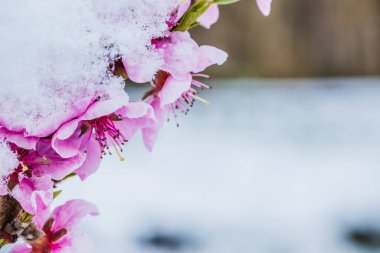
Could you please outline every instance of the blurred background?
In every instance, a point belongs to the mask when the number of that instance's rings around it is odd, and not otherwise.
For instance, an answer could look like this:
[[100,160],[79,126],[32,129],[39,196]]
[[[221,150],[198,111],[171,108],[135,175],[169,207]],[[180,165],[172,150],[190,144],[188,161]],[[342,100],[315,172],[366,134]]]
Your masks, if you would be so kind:
[[194,36],[200,43],[215,45],[226,50],[230,56],[228,63],[221,68],[214,68],[213,74],[223,77],[322,77],[380,75],[380,0],[314,0],[310,1],[302,0],[274,0],[271,16],[265,19],[258,10],[255,0],[243,0],[237,4],[221,7],[221,20],[209,31],[197,28]]
[[[147,152],[139,135],[129,143],[124,154],[126,160],[122,164],[116,156],[107,156],[98,172],[83,183],[77,179],[69,181],[62,186],[64,190],[57,203],[74,198],[82,198],[97,204],[102,214],[98,217],[85,219],[80,228],[89,234],[96,244],[98,252],[129,253],[365,253],[380,252],[380,118],[377,113],[380,106],[380,87],[376,78],[340,79],[265,80],[247,79],[211,80],[214,90],[200,94],[213,103],[209,106],[198,103],[187,116],[180,115],[175,121],[172,117],[163,128],[152,153]],[[139,97],[145,90],[131,90],[132,97]]]
[[[238,4],[221,7],[221,20],[209,31],[197,27],[192,33],[199,43],[218,46],[230,54],[229,62],[222,66],[209,69],[214,79],[204,81],[213,86],[214,90],[201,92],[200,96],[211,101],[211,107],[198,102],[189,115],[171,119],[163,129],[152,154],[146,151],[139,136],[130,142],[125,155],[126,160],[123,164],[115,157],[107,156],[98,173],[82,184],[76,179],[63,184],[64,193],[59,197],[57,204],[73,198],[83,198],[97,204],[101,212],[99,217],[86,219],[80,227],[94,239],[98,252],[128,253],[167,253],[171,252],[208,253],[351,253],[380,252],[380,80],[376,76],[380,74],[380,0],[274,0],[272,15],[267,18],[260,14],[254,0],[243,0]],[[145,90],[132,87],[129,91],[132,98],[141,97]]]

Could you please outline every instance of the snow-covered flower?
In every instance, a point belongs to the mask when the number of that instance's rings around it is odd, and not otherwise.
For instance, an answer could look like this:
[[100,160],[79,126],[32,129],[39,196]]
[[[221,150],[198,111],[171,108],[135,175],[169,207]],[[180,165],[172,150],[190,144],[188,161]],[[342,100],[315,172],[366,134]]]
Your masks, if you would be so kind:
[[27,137],[21,132],[14,132],[9,130],[4,127],[0,127],[0,139],[6,140],[8,142],[13,143],[19,147],[26,149],[36,149],[36,145],[39,140],[39,137]]
[[[125,143],[138,132],[142,132],[144,144],[150,151],[158,133],[169,113],[175,114],[176,110],[186,112],[196,99],[203,101],[197,94],[199,89],[206,89],[210,87],[195,79],[208,76],[200,73],[212,64],[224,64],[227,57],[226,52],[211,46],[199,46],[185,30],[199,23],[208,29],[218,20],[219,12],[217,1],[200,1],[209,7],[201,16],[197,15],[188,24],[184,21],[186,29],[178,29],[180,24],[194,0],[125,0],[119,1],[97,0],[57,0],[53,1],[37,0],[27,2],[20,0],[5,0],[0,2],[0,30],[4,36],[0,50],[0,66],[2,73],[0,80],[6,87],[0,91],[0,196],[9,195],[19,202],[24,211],[34,216],[33,221],[45,235],[41,238],[16,246],[10,253],[90,253],[95,250],[86,236],[75,231],[78,222],[87,214],[95,215],[99,212],[95,206],[81,200],[72,200],[50,212],[49,207],[53,200],[55,187],[69,175],[76,174],[83,180],[96,171],[104,155],[115,153],[123,160],[122,154]],[[125,79],[138,83],[151,82],[152,87],[139,102],[130,102],[125,90]],[[261,11],[269,14],[271,0],[257,0]]]
[[2,0],[0,4],[0,30],[3,35],[0,47],[0,82],[4,86],[0,91],[0,125],[15,133],[20,133],[24,136],[37,137],[47,137],[54,133],[63,123],[82,114],[91,103],[93,98],[98,96],[111,97],[125,93],[123,80],[110,74],[109,67],[121,56],[131,68],[136,65],[142,66],[139,73],[152,80],[162,61],[161,54],[151,46],[151,39],[165,36],[169,29],[166,22],[178,6],[181,0],[125,0],[119,1],[97,0],[56,0],[52,1],[40,0],[29,1],[19,0]]
[[91,253],[96,251],[91,241],[87,235],[81,232],[76,231],[76,227],[83,218],[88,215],[96,215],[99,213],[97,207],[83,200],[72,200],[56,208],[51,214],[47,211],[41,213],[33,218],[33,220],[45,235],[43,237],[36,240],[18,245],[11,250],[10,253],[30,253],[34,252],[39,253],[45,252],[54,253]]

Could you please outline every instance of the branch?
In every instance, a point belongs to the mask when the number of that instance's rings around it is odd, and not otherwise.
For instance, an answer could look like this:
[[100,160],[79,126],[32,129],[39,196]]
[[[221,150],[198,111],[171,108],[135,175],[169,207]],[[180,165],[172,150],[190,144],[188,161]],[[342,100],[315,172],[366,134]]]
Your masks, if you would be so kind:
[[27,213],[23,210],[18,202],[11,196],[7,195],[8,196],[0,196],[0,249],[5,245],[15,243],[19,237],[24,238],[27,242],[31,243],[38,240],[44,236],[44,233],[38,229],[36,225],[31,220],[31,215]]
[[15,199],[8,195],[6,196],[0,196],[0,248],[5,245],[10,243],[14,243],[18,238],[18,234],[22,223],[20,215],[22,210],[21,206]]
[[6,196],[0,196],[0,248],[7,244],[13,243],[17,241],[20,230],[22,230],[22,226],[21,215],[22,209],[19,203],[15,199],[8,195]]

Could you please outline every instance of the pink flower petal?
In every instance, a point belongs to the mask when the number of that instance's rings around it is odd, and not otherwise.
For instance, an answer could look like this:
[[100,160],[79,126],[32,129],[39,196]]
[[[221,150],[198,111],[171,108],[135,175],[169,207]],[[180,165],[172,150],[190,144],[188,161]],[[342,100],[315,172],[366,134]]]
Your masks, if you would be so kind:
[[115,114],[120,115],[124,118],[139,118],[144,116],[148,114],[149,113],[153,113],[153,111],[152,107],[148,104],[144,102],[132,102],[125,106],[124,106],[115,113]]
[[128,96],[120,98],[95,102],[88,108],[86,112],[76,119],[70,121],[61,126],[58,130],[54,135],[52,139],[52,146],[56,152],[64,158],[68,158],[76,155],[80,152],[83,147],[83,141],[87,142],[86,136],[79,137],[81,133],[80,124],[82,121],[86,121],[91,120],[105,116],[113,113],[125,105],[128,104],[129,100]]
[[38,228],[42,229],[46,221],[50,218],[51,214],[51,212],[48,207],[47,209],[39,211],[38,211],[36,215],[32,218],[33,222],[35,222]]
[[160,98],[161,106],[165,106],[165,105],[173,103],[178,99],[180,98],[182,94],[190,89],[191,85],[192,78],[190,73],[187,74],[183,75],[182,75],[180,80],[177,79],[172,76],[169,76],[166,81],[161,91],[159,96]]
[[193,70],[194,73],[198,73],[203,71],[208,67],[214,64],[222,65],[222,64],[227,60],[228,54],[221,50],[215,47],[211,46],[204,45],[199,48],[200,52],[200,58],[198,64]]
[[119,98],[95,102],[92,106],[91,105],[88,109],[79,119],[82,121],[85,120],[91,120],[114,113],[116,111],[120,108],[128,104],[130,98],[126,95],[127,96]]
[[87,108],[93,99],[94,98],[88,97],[79,100],[72,104],[69,111],[58,111],[53,115],[55,116],[48,119],[50,120],[46,120],[41,124],[35,127],[34,127],[32,131],[26,131],[27,126],[23,125],[18,125],[18,122],[6,120],[2,119],[0,114],[0,125],[5,128],[12,132],[21,133],[26,137],[46,137],[52,134],[64,123],[82,114]]
[[52,245],[52,253],[95,253],[96,249],[92,241],[87,234],[84,233],[79,231],[74,231],[73,233],[65,237],[64,240],[59,241],[56,245]]
[[[82,138],[79,138],[81,133],[81,128],[80,130],[78,123],[77,125],[78,120],[73,120],[75,121],[69,122],[59,129],[52,139],[52,146],[55,151],[63,158],[69,158],[77,155],[81,150],[80,150],[82,146]],[[75,126],[75,130],[73,127],[71,126]],[[74,129],[74,131],[71,130]]]
[[[76,227],[82,218],[88,215],[98,215],[98,209],[94,205],[82,200],[71,200],[58,207],[51,213],[47,210],[38,213],[34,216],[33,220],[41,230],[47,220],[51,218],[54,220],[53,225],[51,229],[51,233],[54,233],[61,229],[66,229],[67,233],[62,238],[57,241],[50,241],[49,237],[45,238],[49,241],[44,246],[49,248],[51,253],[81,253],[86,252],[90,253],[94,252],[94,246],[87,235],[81,232],[75,231]],[[25,244],[19,248],[22,250],[25,248]],[[16,251],[14,253],[22,253],[25,251]]]
[[73,172],[75,173],[80,177],[82,181],[86,179],[87,179],[87,177],[96,172],[96,171],[99,167],[102,159],[101,158],[101,150],[99,144],[95,139],[96,138],[90,138],[87,144],[86,149],[85,159],[82,165],[77,169]]
[[134,82],[137,83],[145,83],[151,81],[154,77],[155,74],[157,70],[154,66],[145,63],[150,60],[148,59],[143,59],[147,57],[142,55],[140,56],[135,56],[134,59],[123,58],[123,63],[129,79]]
[[49,175],[52,179],[56,180],[60,180],[71,173],[82,165],[84,161],[86,156],[81,152],[76,155],[69,158],[63,158],[57,153],[55,151],[50,145],[50,141],[46,140],[42,140],[37,143],[37,151],[39,155],[43,156],[46,160],[45,162],[34,166],[34,174],[45,175]]
[[263,15],[268,16],[270,15],[271,10],[271,6],[272,0],[256,0],[259,8],[260,10],[263,14]]
[[182,18],[189,8],[191,4],[191,0],[186,0],[183,2],[181,2],[179,7],[177,13],[175,21],[176,23]]
[[143,141],[146,147],[149,151],[152,151],[153,147],[158,135],[159,130],[161,129],[165,122],[167,115],[168,109],[168,105],[161,107],[160,99],[158,98],[151,101],[151,105],[154,110],[155,116],[155,122],[152,124],[142,129],[143,139]]
[[184,73],[189,73],[195,68],[198,63],[199,59],[199,47],[197,43],[191,38],[189,32],[172,32],[168,40],[164,40],[159,47],[163,51],[164,55],[164,63],[160,69],[164,71],[169,73],[177,79],[180,79]]
[[31,253],[32,247],[25,243],[22,244],[20,244],[13,247],[9,252],[10,253]]
[[210,29],[212,25],[216,23],[219,18],[219,6],[218,8],[217,4],[212,4],[206,11],[203,15],[200,16],[197,20],[202,26],[208,29]]
[[122,119],[121,121],[114,121],[115,126],[119,129],[125,139],[130,140],[135,134],[137,132],[155,123],[155,116],[153,108],[148,104],[144,102],[131,102],[129,105],[124,107],[120,110],[115,113],[121,115]]
[[90,203],[83,200],[71,200],[60,206],[53,211],[51,217],[55,220],[52,230],[57,231],[60,229],[64,228],[70,231],[74,231],[81,219],[88,215],[98,215],[99,213],[98,208],[94,205]]
[[16,185],[12,191],[12,196],[18,201],[25,211],[31,214],[36,214],[40,210],[45,210],[49,206],[53,199],[53,183],[50,176],[46,175],[46,176],[27,178],[21,178],[19,184]]
[[19,132],[14,132],[10,131],[3,127],[4,128],[0,128],[0,138],[5,138],[10,142],[16,144],[16,145],[25,149],[35,149],[36,145],[36,144],[39,139],[38,137],[24,137],[23,133]]

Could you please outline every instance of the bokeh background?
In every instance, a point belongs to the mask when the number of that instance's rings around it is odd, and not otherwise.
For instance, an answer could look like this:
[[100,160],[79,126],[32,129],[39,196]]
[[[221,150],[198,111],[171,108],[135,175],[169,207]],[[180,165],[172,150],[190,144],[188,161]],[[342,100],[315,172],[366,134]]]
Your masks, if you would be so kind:
[[[230,59],[223,67],[213,67],[208,71],[215,79],[204,81],[213,86],[214,90],[202,92],[200,96],[211,101],[211,107],[198,102],[188,115],[170,119],[162,131],[152,154],[146,151],[139,136],[130,142],[125,155],[126,160],[123,164],[115,157],[107,156],[98,173],[81,184],[77,178],[64,184],[64,190],[57,203],[74,198],[83,198],[97,204],[102,216],[86,219],[80,227],[94,239],[98,252],[127,253],[167,253],[171,252],[208,253],[351,253],[380,252],[380,79],[376,76],[380,74],[380,0],[274,0],[272,15],[267,18],[260,14],[254,0],[243,0],[238,4],[221,7],[221,20],[210,31],[199,28],[194,29],[193,36],[202,44],[216,45],[229,53]],[[145,89],[128,87],[132,98],[141,97]]]
[[221,68],[214,68],[213,73],[220,77],[318,77],[380,75],[380,1],[376,0],[278,0],[274,0],[271,16],[264,19],[257,8],[255,0],[243,0],[239,3],[234,5],[221,7],[221,20],[213,27],[211,32],[200,29],[195,29],[195,36],[198,41],[218,46],[225,49],[230,55],[229,61]]

